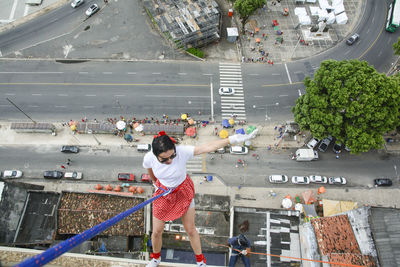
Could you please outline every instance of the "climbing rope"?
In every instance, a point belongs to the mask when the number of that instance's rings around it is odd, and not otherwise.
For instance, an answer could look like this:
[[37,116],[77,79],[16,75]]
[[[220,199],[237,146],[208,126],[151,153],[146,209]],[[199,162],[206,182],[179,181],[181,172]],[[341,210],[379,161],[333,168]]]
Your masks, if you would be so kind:
[[151,198],[138,205],[127,210],[117,215],[112,218],[93,227],[50,248],[40,254],[33,256],[14,266],[15,267],[31,267],[42,266],[57,258],[57,257],[77,246],[87,240],[92,238],[98,234],[122,220],[128,216],[159,198],[172,192],[175,188],[171,188],[167,190],[162,189],[164,192],[161,194]]

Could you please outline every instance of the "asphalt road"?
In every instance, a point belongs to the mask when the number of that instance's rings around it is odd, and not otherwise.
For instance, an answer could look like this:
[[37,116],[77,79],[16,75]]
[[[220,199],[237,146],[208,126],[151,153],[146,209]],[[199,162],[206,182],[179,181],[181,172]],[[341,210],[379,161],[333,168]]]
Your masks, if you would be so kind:
[[[398,178],[394,166],[399,166],[400,161],[398,157],[393,157],[372,152],[356,156],[352,155],[346,152],[341,153],[339,159],[335,159],[335,155],[331,150],[320,154],[320,160],[313,162],[298,162],[291,160],[289,155],[290,151],[274,152],[260,149],[243,156],[227,154],[208,154],[204,160],[207,172],[217,174],[227,185],[234,186],[242,185],[247,186],[253,186],[268,185],[267,176],[273,174],[284,174],[290,176],[318,175],[331,176],[343,176],[347,178],[349,187],[363,187],[372,185],[373,179],[380,177],[387,177],[393,179],[395,186],[398,185]],[[38,146],[0,146],[0,170],[15,169],[23,171],[25,180],[42,179],[42,173],[46,170],[56,170],[65,171],[61,168],[61,164],[67,167],[66,171],[81,171],[84,175],[84,181],[117,182],[117,173],[124,172],[134,173],[139,178],[141,174],[147,172],[142,168],[143,153],[137,152],[135,148],[127,147],[111,147],[99,149],[92,147],[80,147],[81,151],[77,154],[64,154],[59,151],[59,146],[42,145]],[[236,166],[238,158],[246,161],[245,168],[241,165]],[[68,167],[66,163],[68,157],[73,162]],[[252,156],[253,152],[260,156],[259,160]]]

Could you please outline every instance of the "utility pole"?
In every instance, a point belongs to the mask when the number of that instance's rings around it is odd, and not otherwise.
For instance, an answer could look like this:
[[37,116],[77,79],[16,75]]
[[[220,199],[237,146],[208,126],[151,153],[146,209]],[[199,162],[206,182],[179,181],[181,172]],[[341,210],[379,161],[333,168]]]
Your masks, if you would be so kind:
[[6,98],[7,100],[8,101],[21,112],[27,117],[34,123],[36,124],[36,121],[35,121],[20,108],[8,98]]
[[213,101],[214,103],[213,96],[213,90],[212,77],[210,77],[210,85],[211,101],[211,121],[214,121],[214,114]]

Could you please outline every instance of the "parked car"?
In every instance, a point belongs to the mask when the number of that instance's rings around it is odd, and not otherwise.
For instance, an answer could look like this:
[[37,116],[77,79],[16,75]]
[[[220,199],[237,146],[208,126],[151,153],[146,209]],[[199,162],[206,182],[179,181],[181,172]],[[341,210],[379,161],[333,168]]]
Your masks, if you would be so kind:
[[392,186],[392,180],[387,178],[376,178],[378,179],[374,179],[374,183],[375,187],[388,186]]
[[358,33],[354,33],[349,39],[348,38],[346,42],[347,44],[348,45],[353,45],[360,37]]
[[141,181],[143,182],[147,182],[152,183],[152,180],[149,174],[147,173],[143,173],[141,176]]
[[326,184],[328,179],[327,178],[326,176],[312,175],[308,177],[310,178],[310,182],[315,183],[321,183]]
[[98,10],[99,12],[99,8],[97,4],[95,4],[91,5],[86,11],[85,14],[89,17],[96,13]]
[[344,185],[347,183],[346,178],[342,177],[329,177],[328,182],[329,184],[333,184]]
[[333,152],[337,154],[341,153],[342,151],[342,144],[340,143],[335,142],[332,148]]
[[63,172],[54,170],[55,171],[45,171],[43,174],[44,178],[51,179],[61,179],[64,175],[64,173]]
[[61,151],[61,152],[66,153],[77,153],[79,152],[79,148],[76,146],[70,146],[66,145],[68,146],[62,146]]
[[84,177],[83,176],[82,172],[78,172],[74,171],[75,172],[67,172],[64,174],[64,178],[74,180],[80,180]]
[[79,6],[84,3],[84,0],[73,0],[71,4],[71,7],[74,8],[75,8]]
[[151,150],[152,149],[151,144],[138,144],[137,147],[137,151],[140,152],[147,152]]
[[[22,171],[16,170],[5,170],[3,174],[3,178],[18,178],[22,177],[23,174]],[[0,175],[1,177],[1,173],[0,171]]]
[[332,136],[327,136],[329,137],[324,138],[321,142],[318,148],[318,150],[322,151],[320,152],[325,152],[330,144],[332,140]]
[[118,176],[118,180],[121,181],[135,181],[135,177],[134,174],[130,173],[119,173]]
[[310,182],[310,180],[308,176],[292,176],[292,183],[297,184],[309,184]]
[[222,86],[219,90],[219,94],[222,95],[234,95],[235,91],[233,88],[223,87]]
[[270,175],[269,178],[269,182],[272,183],[284,183],[288,182],[288,176],[284,175]]
[[314,138],[312,138],[306,145],[308,148],[313,149],[316,147],[319,141],[318,139]]
[[243,155],[244,154],[248,154],[248,148],[244,146],[231,146],[230,151],[231,154],[239,154]]

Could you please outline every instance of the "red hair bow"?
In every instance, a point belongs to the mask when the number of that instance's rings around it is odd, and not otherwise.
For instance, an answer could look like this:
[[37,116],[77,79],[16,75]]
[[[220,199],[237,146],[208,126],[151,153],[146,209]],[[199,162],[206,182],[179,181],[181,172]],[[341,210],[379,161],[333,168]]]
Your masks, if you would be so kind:
[[[168,136],[165,132],[166,131],[161,131],[157,134],[159,135],[154,135],[154,138],[160,137],[161,136],[165,136],[163,135]],[[175,144],[176,142],[174,138],[170,137],[169,137],[171,141]]]

